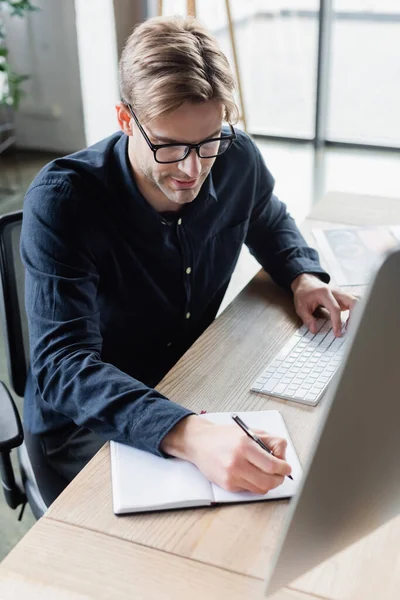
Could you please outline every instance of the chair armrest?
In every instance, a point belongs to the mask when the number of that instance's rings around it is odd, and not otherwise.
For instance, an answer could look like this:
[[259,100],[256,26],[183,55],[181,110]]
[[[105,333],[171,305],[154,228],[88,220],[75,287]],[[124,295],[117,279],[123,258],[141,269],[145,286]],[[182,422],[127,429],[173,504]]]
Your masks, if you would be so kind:
[[[7,388],[4,383],[0,381],[0,479],[6,501],[10,508],[14,509],[21,505],[24,509],[26,502],[26,496],[24,492],[16,482],[10,457],[11,450],[21,445],[24,437],[22,425],[17,408]],[[22,519],[23,508],[18,519]]]
[[21,445],[23,441],[23,430],[18,411],[13,399],[4,383],[0,381],[0,452],[9,451]]

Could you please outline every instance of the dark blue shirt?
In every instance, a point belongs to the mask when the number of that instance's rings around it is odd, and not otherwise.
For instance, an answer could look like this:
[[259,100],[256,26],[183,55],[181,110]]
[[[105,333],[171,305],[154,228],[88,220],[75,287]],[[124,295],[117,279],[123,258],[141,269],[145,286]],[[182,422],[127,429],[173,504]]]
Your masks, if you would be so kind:
[[39,173],[26,194],[21,243],[22,258],[26,269],[26,304],[30,333],[31,362],[24,407],[25,426],[34,434],[52,432],[73,422],[109,439],[118,440],[157,454],[163,438],[176,423],[191,412],[155,391],[155,386],[214,319],[237,261],[242,244],[246,243],[254,256],[279,285],[289,289],[291,281],[304,271],[319,274],[324,281],[330,279],[319,265],[317,253],[307,246],[285,206],[273,194],[274,181],[257,148],[247,135],[238,131],[238,137],[231,149],[217,159],[197,198],[173,216],[157,213],[140,193],[134,180],[127,153],[128,136],[117,133],[87,149],[52,162]]

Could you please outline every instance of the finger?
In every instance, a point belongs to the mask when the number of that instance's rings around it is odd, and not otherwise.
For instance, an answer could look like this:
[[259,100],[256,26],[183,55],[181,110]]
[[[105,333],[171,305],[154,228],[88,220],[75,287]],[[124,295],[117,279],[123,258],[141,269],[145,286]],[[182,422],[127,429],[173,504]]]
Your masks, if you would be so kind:
[[313,315],[310,309],[306,306],[297,306],[297,310],[296,311],[299,316],[307,327],[313,334],[317,333],[317,330],[316,319]]
[[[291,474],[291,467],[286,461],[273,455],[268,453],[256,444],[254,443],[249,445],[246,453],[245,458],[256,467],[267,474],[285,476]],[[268,441],[270,438],[267,436],[262,440],[267,439],[266,447],[270,447]]]
[[249,491],[256,494],[262,495],[266,494],[273,489],[283,484],[284,480],[284,476],[267,475],[264,481],[257,484],[244,480],[243,485],[245,486],[245,490]]
[[253,430],[269,449],[273,452],[274,456],[283,460],[285,460],[286,450],[287,446],[287,442],[284,438],[278,437],[274,437],[268,434],[262,430]]
[[338,290],[333,290],[333,294],[337,301],[342,311],[343,310],[352,310],[356,304],[358,299],[353,295],[342,292]]
[[242,472],[238,477],[238,478],[235,482],[235,488],[240,489],[244,489],[253,493],[260,494],[265,494],[272,489],[282,484],[284,480],[284,476],[266,473],[249,462],[246,462]]
[[341,316],[341,310],[339,305],[332,292],[327,288],[325,288],[326,293],[324,295],[323,299],[321,299],[321,303],[329,312],[333,330],[335,336],[340,338],[342,329]]
[[317,333],[317,329],[316,318],[311,315],[311,317],[306,324],[306,325],[311,333],[315,334]]
[[286,456],[287,442],[285,439],[281,438],[275,438],[271,441],[268,441],[267,444],[273,452],[275,457],[276,457],[282,460],[285,460]]

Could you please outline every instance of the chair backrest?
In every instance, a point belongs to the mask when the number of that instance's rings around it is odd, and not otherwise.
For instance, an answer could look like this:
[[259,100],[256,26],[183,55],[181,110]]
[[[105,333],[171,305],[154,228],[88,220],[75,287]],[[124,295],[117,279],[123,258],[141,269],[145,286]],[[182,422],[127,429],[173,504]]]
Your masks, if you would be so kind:
[[11,385],[16,394],[22,397],[24,393],[26,379],[29,362],[29,339],[28,326],[25,308],[25,287],[24,268],[20,256],[20,238],[22,222],[22,210],[0,216],[0,279],[2,291],[0,298],[0,305],[2,316],[9,375]]

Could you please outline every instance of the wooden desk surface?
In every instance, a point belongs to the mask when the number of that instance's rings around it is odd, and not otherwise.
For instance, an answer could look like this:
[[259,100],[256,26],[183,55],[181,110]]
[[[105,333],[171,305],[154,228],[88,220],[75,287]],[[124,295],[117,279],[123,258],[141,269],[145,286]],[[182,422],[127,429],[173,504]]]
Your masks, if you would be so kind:
[[[220,568],[152,549],[142,545],[129,543],[118,538],[80,528],[43,517],[11,552],[0,567],[0,599],[5,600],[87,600],[130,600],[134,599],[157,600],[179,599],[192,600],[240,600],[252,598],[262,598],[263,582],[258,579],[244,576]],[[297,590],[285,589],[273,596],[272,600],[319,600],[316,596],[311,597]]]
[[[98,598],[108,588],[101,585],[103,575],[117,582],[119,597],[124,597],[125,589],[134,597],[158,597],[157,590],[163,590],[161,597],[179,597],[190,590],[190,597],[225,597],[260,598],[267,563],[276,547],[286,513],[287,501],[117,517],[112,513],[110,481],[109,449],[107,444],[55,502],[44,517],[1,564],[0,598],[25,598],[33,595],[5,596],[3,589],[12,589],[14,579],[10,573],[20,573],[16,585],[21,593],[38,572],[38,590],[52,580],[53,565],[57,572],[56,585],[71,591],[71,598],[93,597],[87,584],[92,580],[93,589],[99,588]],[[302,464],[307,457],[323,404],[314,408],[274,399],[249,392],[250,384],[300,323],[294,313],[291,299],[261,272],[198,340],[158,387],[168,397],[196,411],[261,410],[275,408],[282,412]],[[400,521],[396,520],[300,579],[281,594],[289,594],[290,600],[304,599],[303,593],[338,600],[375,600],[376,587],[363,575],[372,573],[372,566],[385,577],[379,588],[382,600],[397,600],[400,581],[399,553],[394,550],[400,547]],[[381,224],[386,221],[376,222],[376,203],[373,198],[337,194],[326,197],[315,209],[310,218],[325,221],[335,206],[337,223]],[[389,200],[390,224],[400,223],[400,201]],[[70,572],[75,587],[66,587],[66,571]],[[310,227],[318,224],[315,220],[304,226],[306,238],[310,236]],[[379,201],[379,215],[385,214],[386,198]],[[159,566],[160,581],[154,580],[157,568],[152,567],[153,559]],[[61,554],[57,556],[60,540],[65,538]],[[47,549],[39,553],[34,550],[44,544]],[[138,569],[145,574],[134,582]],[[382,559],[384,547],[389,553]],[[96,572],[96,577],[85,577]]]

